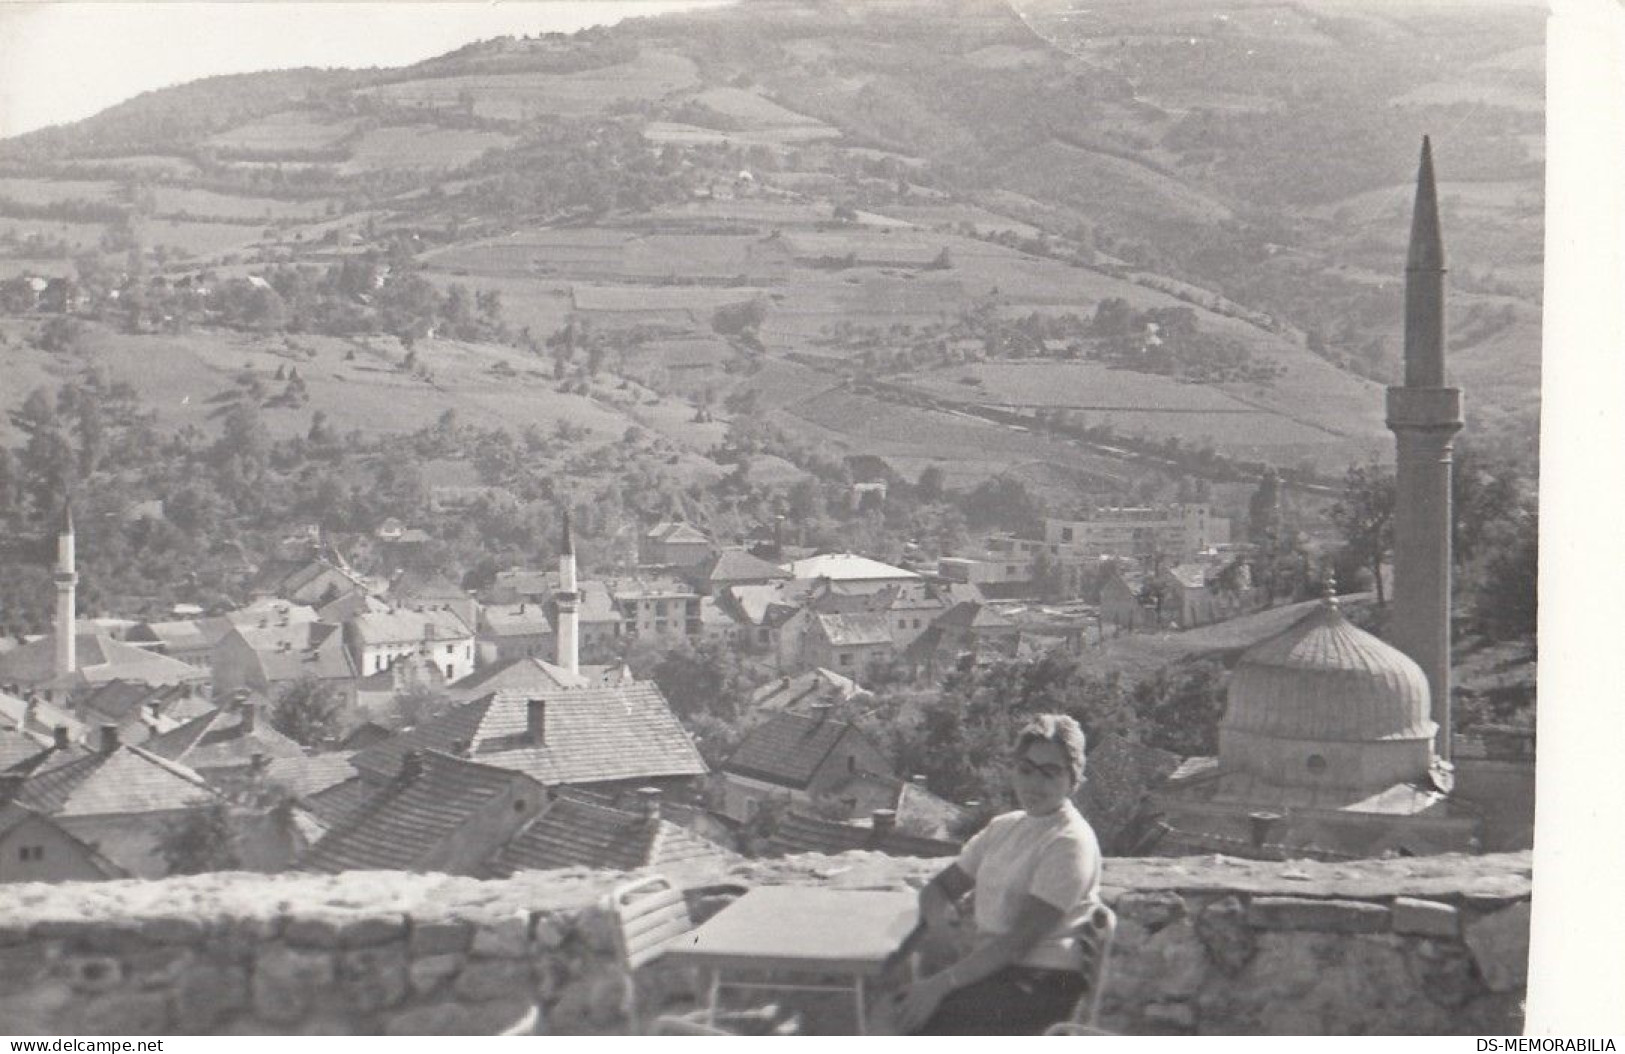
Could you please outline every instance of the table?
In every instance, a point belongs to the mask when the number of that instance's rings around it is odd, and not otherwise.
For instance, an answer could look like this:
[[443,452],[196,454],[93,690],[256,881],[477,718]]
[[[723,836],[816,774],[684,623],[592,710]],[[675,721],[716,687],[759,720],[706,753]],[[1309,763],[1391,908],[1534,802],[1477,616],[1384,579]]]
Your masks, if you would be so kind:
[[[696,966],[708,973],[708,1021],[713,1021],[721,988],[852,991],[855,1000],[858,1033],[863,1035],[866,1023],[866,983],[882,975],[907,952],[918,929],[918,894],[910,891],[837,890],[818,887],[770,886],[753,888],[696,929],[672,942],[665,953],[669,958]],[[842,984],[755,983],[725,978],[725,974],[766,970],[845,975],[851,980]]]

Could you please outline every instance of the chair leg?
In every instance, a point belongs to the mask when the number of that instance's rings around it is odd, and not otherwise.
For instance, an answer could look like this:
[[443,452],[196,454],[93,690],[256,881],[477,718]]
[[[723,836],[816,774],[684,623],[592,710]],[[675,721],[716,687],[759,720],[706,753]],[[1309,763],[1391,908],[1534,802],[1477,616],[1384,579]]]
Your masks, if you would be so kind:
[[721,978],[721,970],[713,968],[710,972],[706,1017],[706,1024],[714,1027],[720,998]]

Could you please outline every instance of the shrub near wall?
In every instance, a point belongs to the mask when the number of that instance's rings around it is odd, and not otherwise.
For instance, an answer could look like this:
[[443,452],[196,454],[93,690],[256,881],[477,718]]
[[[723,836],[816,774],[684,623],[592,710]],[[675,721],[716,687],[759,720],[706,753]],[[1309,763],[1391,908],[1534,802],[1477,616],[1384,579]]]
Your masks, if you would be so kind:
[[[544,1030],[559,1034],[625,1032],[627,983],[613,948],[613,931],[596,900],[625,876],[569,871],[527,874],[499,882],[395,873],[352,873],[338,876],[218,874],[147,882],[9,886],[0,895],[0,1027],[13,1034],[396,1034],[496,1032],[539,1006]],[[1106,898],[1121,916],[1105,999],[1105,1025],[1124,1032],[1501,1034],[1521,1026],[1529,911],[1529,854],[1338,863],[1248,863],[1219,857],[1108,861]],[[857,853],[722,865],[697,861],[671,873],[683,885],[788,883],[848,888],[916,888],[943,863]],[[640,979],[642,1006],[685,995],[683,976],[668,969]]]

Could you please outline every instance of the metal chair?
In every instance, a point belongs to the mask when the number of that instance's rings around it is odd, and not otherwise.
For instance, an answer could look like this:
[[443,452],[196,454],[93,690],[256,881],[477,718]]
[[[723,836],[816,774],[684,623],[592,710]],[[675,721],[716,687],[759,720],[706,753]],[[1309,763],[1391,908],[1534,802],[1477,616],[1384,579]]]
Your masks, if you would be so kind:
[[1049,1027],[1044,1035],[1110,1035],[1096,1026],[1107,972],[1107,962],[1117,923],[1115,913],[1104,904],[1096,903],[1073,932],[1083,952],[1084,961],[1080,969],[1085,987],[1068,1018]]

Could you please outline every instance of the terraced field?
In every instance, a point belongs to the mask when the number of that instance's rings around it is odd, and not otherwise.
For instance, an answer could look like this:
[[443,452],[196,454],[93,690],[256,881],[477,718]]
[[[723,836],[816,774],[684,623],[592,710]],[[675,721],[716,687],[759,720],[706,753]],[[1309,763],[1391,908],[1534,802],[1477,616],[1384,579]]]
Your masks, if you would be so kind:
[[504,120],[522,120],[541,116],[582,117],[601,114],[616,106],[631,102],[653,102],[671,93],[698,84],[697,66],[688,58],[660,52],[645,52],[629,63],[567,74],[532,73],[480,74],[428,78],[392,83],[362,90],[392,104],[411,107],[461,108],[469,104],[477,117]]

